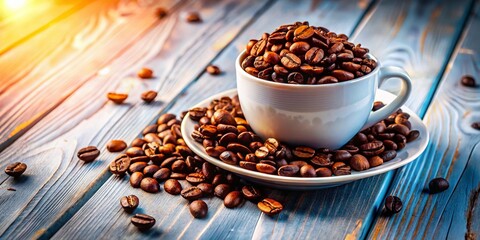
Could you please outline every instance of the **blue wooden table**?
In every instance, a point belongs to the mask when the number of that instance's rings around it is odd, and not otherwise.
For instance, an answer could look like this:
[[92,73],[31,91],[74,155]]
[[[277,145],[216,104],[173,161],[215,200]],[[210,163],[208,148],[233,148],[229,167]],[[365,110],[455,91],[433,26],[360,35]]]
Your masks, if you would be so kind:
[[[480,121],[480,88],[467,88],[458,83],[462,75],[469,74],[480,80],[480,1],[466,0],[421,1],[409,0],[310,1],[254,0],[195,1],[179,0],[149,1],[108,0],[86,1],[21,0],[0,2],[0,168],[14,161],[26,162],[29,168],[22,178],[14,179],[0,172],[0,239],[54,238],[59,239],[136,238],[230,239],[480,239],[480,131],[472,128],[471,123]],[[404,67],[413,79],[413,93],[406,105],[422,116],[432,138],[427,149],[417,160],[397,170],[335,188],[306,192],[272,192],[271,196],[284,203],[285,211],[274,217],[265,216],[249,201],[240,209],[226,209],[218,198],[206,199],[209,209],[207,218],[199,220],[191,217],[186,202],[165,193],[147,194],[129,186],[128,179],[118,180],[106,170],[115,155],[104,148],[109,139],[122,139],[129,143],[150,123],[163,113],[172,112],[177,114],[210,95],[235,87],[234,60],[249,39],[257,37],[281,24],[305,20],[351,36],[354,42],[363,43],[383,64]],[[141,208],[137,211],[147,213],[158,219],[155,228],[147,232],[138,232],[130,222],[130,216],[119,207],[118,198],[128,194],[141,195]],[[382,215],[383,202],[387,195],[396,195],[404,201],[404,208],[401,213],[391,216]],[[80,148],[89,145],[100,146],[101,154],[98,160],[88,165],[77,160],[76,153]],[[436,177],[445,177],[450,183],[450,189],[439,194],[430,194],[425,191],[429,181]],[[106,100],[105,94],[112,91],[129,93],[127,104],[116,105]],[[138,102],[140,93],[152,88],[159,92],[158,101],[149,105]],[[156,78],[146,81],[137,81],[135,72],[145,65],[155,70]],[[198,11],[204,21],[194,24],[184,21],[189,11]],[[213,77],[203,70],[210,64],[217,64],[224,73]],[[160,19],[154,14],[157,6],[168,10],[167,17]],[[395,82],[383,88],[393,90]]]

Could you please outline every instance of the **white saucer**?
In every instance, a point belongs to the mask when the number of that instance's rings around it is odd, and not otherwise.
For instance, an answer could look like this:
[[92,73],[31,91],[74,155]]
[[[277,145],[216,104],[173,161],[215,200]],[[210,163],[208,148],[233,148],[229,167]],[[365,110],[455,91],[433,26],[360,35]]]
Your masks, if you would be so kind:
[[[361,172],[353,171],[351,175],[324,177],[305,178],[299,177],[287,177],[275,175],[271,175],[245,169],[235,165],[230,165],[225,163],[220,160],[207,155],[202,145],[194,140],[190,135],[194,130],[194,125],[197,124],[186,115],[183,121],[181,127],[182,134],[185,141],[192,151],[207,161],[221,168],[236,174],[247,180],[278,189],[299,190],[309,190],[333,187],[369,177],[381,174],[400,167],[414,160],[425,150],[429,140],[429,136],[426,127],[420,118],[411,110],[403,105],[402,110],[410,115],[411,128],[420,131],[420,136],[414,141],[407,144],[405,148],[399,151],[396,158],[381,165]],[[212,100],[225,96],[234,97],[237,93],[236,89],[232,89],[207,98],[194,107],[207,107]],[[376,96],[376,100],[388,103],[392,101],[395,97],[393,94],[379,89]]]

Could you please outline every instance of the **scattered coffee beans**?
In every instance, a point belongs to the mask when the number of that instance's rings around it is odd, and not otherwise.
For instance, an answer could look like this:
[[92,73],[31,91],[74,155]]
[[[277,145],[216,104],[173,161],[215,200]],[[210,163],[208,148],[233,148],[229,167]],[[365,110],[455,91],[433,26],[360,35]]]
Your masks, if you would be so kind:
[[152,70],[148,68],[144,68],[140,69],[137,73],[138,77],[144,79],[149,79],[153,77],[153,70]]
[[283,210],[283,205],[274,199],[266,198],[257,203],[257,207],[264,213],[268,215],[275,215],[279,213]]
[[388,196],[385,201],[385,208],[387,213],[389,214],[393,214],[397,213],[401,211],[403,206],[401,199],[395,196]]
[[168,13],[168,12],[165,8],[161,7],[157,7],[159,8],[156,8],[155,13],[156,16],[161,19],[162,18],[166,17]]
[[448,189],[449,187],[449,183],[446,179],[442,178],[434,178],[436,179],[432,179],[429,183],[429,187],[430,193],[437,193],[442,192]]
[[154,225],[156,222],[155,218],[146,214],[135,214],[132,218],[131,220],[132,224],[142,231],[147,230],[154,226]]
[[[411,129],[410,115],[399,110],[392,114],[388,118],[357,134],[344,146],[338,150],[322,149],[315,149],[305,146],[290,147],[273,138],[263,140],[253,132],[244,117],[237,95],[232,98],[224,97],[212,101],[209,106],[205,108],[198,107],[188,110],[189,116],[192,120],[197,121],[199,126],[191,135],[195,140],[203,145],[207,154],[229,164],[250,170],[264,173],[290,177],[322,177],[346,175],[351,174],[352,169],[356,171],[363,171],[380,165],[395,158],[398,151],[405,147],[407,143],[416,140],[420,135],[419,131]],[[220,191],[226,186],[221,186],[218,193],[215,188],[215,195],[223,199],[227,195]],[[380,109],[384,103],[376,102],[373,108]],[[207,169],[203,169],[203,176],[209,175]]]
[[473,76],[468,75],[464,75],[461,79],[461,84],[464,86],[468,87],[472,87],[472,88],[476,86],[476,82],[474,78],[473,77]]
[[133,210],[137,208],[139,204],[139,200],[137,196],[133,195],[127,195],[129,196],[125,196],[120,199],[120,203],[123,209],[127,212],[133,212]]
[[122,140],[112,140],[108,142],[106,147],[109,152],[119,152],[124,150],[127,146],[127,144]]
[[100,151],[94,146],[89,146],[87,147],[81,148],[77,153],[77,157],[81,160],[85,162],[91,162],[95,160],[100,154]]
[[27,165],[24,163],[19,162],[15,162],[13,163],[8,165],[5,169],[5,173],[10,176],[14,177],[18,177],[22,175],[25,171],[27,169]]
[[128,94],[120,93],[109,92],[107,95],[108,99],[117,104],[121,104],[128,98]]
[[214,65],[209,65],[206,69],[207,72],[212,75],[219,75],[221,72],[220,68],[218,66]]
[[157,96],[157,92],[152,90],[148,90],[150,91],[143,92],[141,95],[141,99],[145,102],[148,103],[151,103]]
[[208,212],[208,207],[206,203],[202,200],[196,200],[192,202],[191,202],[189,206],[190,213],[191,213],[193,217],[198,218],[205,218]]
[[194,12],[189,12],[186,17],[187,22],[196,23],[201,22],[202,20],[199,14],[200,13]]
[[248,42],[246,46],[247,57],[241,63],[242,68],[248,73],[254,76],[262,79],[281,83],[300,84],[328,84],[346,81],[361,77],[370,73],[377,67],[377,63],[372,59],[368,58],[368,49],[348,41],[348,37],[344,34],[336,34],[323,27],[310,26],[308,22],[297,22],[293,24],[282,25],[269,34],[265,32],[260,40],[253,39]]

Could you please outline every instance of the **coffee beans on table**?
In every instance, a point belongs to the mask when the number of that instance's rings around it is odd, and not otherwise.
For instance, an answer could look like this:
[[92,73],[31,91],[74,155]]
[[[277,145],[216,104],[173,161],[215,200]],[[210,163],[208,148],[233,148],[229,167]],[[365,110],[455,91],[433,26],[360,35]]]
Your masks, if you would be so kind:
[[436,179],[432,179],[429,183],[429,187],[430,193],[437,193],[442,192],[448,189],[449,187],[449,183],[446,179],[442,178],[434,178]]
[[95,160],[100,154],[100,151],[94,146],[86,146],[88,147],[81,148],[77,153],[77,157],[81,160],[85,162],[91,162]]
[[137,196],[133,195],[127,195],[129,196],[125,196],[120,199],[120,203],[123,209],[127,212],[133,212],[133,210],[137,208],[139,204],[139,200]]
[[107,144],[107,146],[106,147],[109,152],[119,152],[124,150],[127,146],[127,144],[122,140],[110,140]]
[[232,191],[227,194],[224,199],[224,203],[225,207],[229,208],[233,208],[237,207],[242,203],[243,199],[242,193],[239,191]]
[[401,199],[396,196],[388,196],[385,201],[385,209],[388,214],[394,214],[399,212],[402,210],[403,204],[401,200]]
[[463,86],[470,87],[474,87],[476,86],[476,82],[474,78],[473,77],[473,76],[468,75],[464,75],[461,79],[461,83]]
[[153,77],[153,70],[152,70],[148,68],[144,68],[140,69],[137,73],[137,76],[140,78],[144,79],[148,79]]
[[156,222],[155,218],[152,217],[152,216],[145,214],[135,214],[131,219],[132,224],[142,231],[147,230],[154,226],[154,225]]
[[189,206],[190,213],[191,213],[193,217],[198,218],[205,218],[208,212],[208,207],[206,203],[202,200],[196,200],[192,202],[191,202]]
[[26,171],[27,167],[28,166],[24,163],[19,162],[15,162],[10,164],[5,168],[5,173],[10,176],[15,177],[15,178],[20,176]]
[[221,72],[220,68],[218,66],[214,65],[211,65],[207,66],[206,70],[209,74],[214,75],[219,75]]
[[308,22],[297,22],[292,24],[282,25],[270,33],[264,33],[260,39],[253,39],[248,42],[246,46],[246,55],[241,64],[242,68],[249,74],[262,79],[279,83],[300,84],[328,84],[346,81],[361,77],[370,73],[377,67],[377,63],[367,55],[369,49],[363,47],[359,44],[351,43],[345,34],[338,34],[323,27],[310,26]]
[[266,198],[257,203],[257,207],[264,213],[268,215],[275,215],[279,213],[283,210],[283,205],[279,202],[273,199],[269,198]]
[[143,92],[141,95],[141,99],[145,102],[148,103],[151,103],[157,96],[157,92],[152,90],[148,90],[150,91]]
[[113,102],[117,104],[121,104],[128,98],[128,94],[120,93],[110,92],[107,94],[107,98]]

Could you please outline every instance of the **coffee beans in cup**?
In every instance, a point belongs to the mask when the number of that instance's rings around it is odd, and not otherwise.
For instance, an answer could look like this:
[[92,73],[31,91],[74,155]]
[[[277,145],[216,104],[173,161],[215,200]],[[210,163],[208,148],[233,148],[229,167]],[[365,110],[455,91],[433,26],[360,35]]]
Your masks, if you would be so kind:
[[272,32],[263,34],[260,39],[253,39],[248,42],[246,46],[246,57],[242,60],[241,65],[244,70],[251,75],[266,80],[280,83],[299,84],[328,84],[346,81],[361,77],[370,73],[378,66],[375,60],[368,58],[369,49],[363,47],[359,44],[352,43],[345,34],[338,34],[320,26],[310,26],[308,22],[297,22],[292,24],[281,25]]

